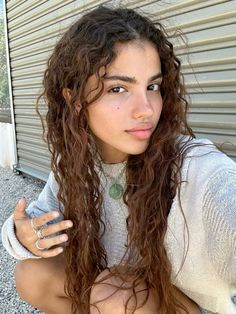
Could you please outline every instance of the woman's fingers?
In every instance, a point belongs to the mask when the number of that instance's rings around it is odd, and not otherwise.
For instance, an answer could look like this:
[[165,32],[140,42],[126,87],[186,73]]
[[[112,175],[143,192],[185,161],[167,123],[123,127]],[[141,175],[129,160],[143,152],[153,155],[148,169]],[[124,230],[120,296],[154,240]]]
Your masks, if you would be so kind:
[[37,251],[37,255],[43,257],[43,258],[52,257],[58,255],[63,252],[63,247],[58,245],[61,245],[68,240],[68,238],[67,234],[62,234],[57,236],[49,238],[38,239],[36,247],[38,252]]
[[42,250],[37,252],[39,253],[37,255],[43,258],[47,258],[54,257],[62,253],[63,252],[63,248],[62,247],[59,247],[51,249],[47,250]]
[[20,220],[28,218],[28,216],[25,209],[26,209],[26,202],[25,198],[23,198],[19,200],[15,208],[13,213],[14,217],[14,220]]
[[[62,220],[58,222],[52,221],[60,217],[61,213],[58,211],[52,211],[31,219],[27,214],[25,210],[26,204],[25,200],[23,199],[18,202],[18,203],[14,211],[14,222],[16,231],[16,235],[19,241],[32,253],[37,256],[40,256],[45,258],[59,255],[63,251],[64,243],[69,239],[65,231],[73,226],[73,223],[69,220]],[[63,234],[59,233],[63,232]]]
[[[68,239],[68,235],[65,233],[59,235],[55,235],[57,233],[72,227],[73,223],[69,220],[64,220],[57,223],[46,226],[36,227],[37,225],[34,227],[39,228],[41,237],[40,238],[39,236],[34,245],[37,250],[36,256],[37,255],[44,258],[53,257],[58,255],[63,252],[63,245]],[[36,218],[37,220],[36,224],[40,224],[44,221],[50,222],[53,215],[47,215],[46,213],[46,217],[44,214],[45,217],[40,217]],[[40,219],[40,218],[44,218],[45,219]],[[35,221],[34,224],[35,226]]]
[[67,234],[60,234],[62,235],[54,236],[56,237],[37,239],[34,243],[34,247],[31,251],[32,253],[33,251],[35,255],[45,258],[57,256],[63,252],[64,241],[65,243],[68,239],[68,238]]
[[70,228],[74,225],[73,224],[72,221],[68,220],[64,220],[57,223],[50,225],[47,226],[42,228],[41,231],[41,235],[44,237],[46,237]]
[[36,229],[41,227],[41,226],[46,224],[59,217],[60,215],[61,214],[57,211],[52,211],[50,212],[49,212],[38,217],[33,218],[33,224]]
[[[61,213],[57,211],[52,211],[37,217],[31,219],[27,214],[25,210],[25,200],[21,200],[16,207],[14,214],[14,222],[16,231],[16,235],[18,239],[22,244],[25,247],[32,253],[37,256],[44,257],[44,258],[56,256],[63,252],[64,242],[68,241],[68,237],[65,231],[73,226],[72,222],[69,220],[63,220],[59,222],[52,222],[57,218],[62,217]],[[63,232],[63,234],[57,234]],[[47,224],[51,222],[48,226]]]
[[67,234],[60,234],[62,235],[55,236],[55,237],[39,239],[37,240],[38,246],[42,249],[49,249],[54,246],[59,245],[67,241],[68,239],[68,238]]
[[[36,218],[35,217],[33,221],[34,227],[38,229],[37,234],[36,232],[37,237],[36,241],[34,245],[37,250],[37,255],[43,257],[43,258],[52,257],[62,253],[63,249],[60,245],[61,245],[69,239],[66,233],[58,235],[54,235],[66,230],[72,227],[73,225],[72,221],[68,220],[63,220],[57,223],[51,224],[46,226],[45,223],[49,222],[57,217],[56,212],[52,212]],[[60,247],[55,248],[55,246],[60,246]],[[36,244],[37,241],[37,246]]]

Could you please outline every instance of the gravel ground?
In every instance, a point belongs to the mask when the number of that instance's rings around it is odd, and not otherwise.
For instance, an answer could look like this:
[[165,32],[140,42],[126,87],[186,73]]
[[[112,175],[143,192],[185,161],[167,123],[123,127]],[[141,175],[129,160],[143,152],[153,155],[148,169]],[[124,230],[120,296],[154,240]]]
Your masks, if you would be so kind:
[[[3,223],[11,213],[19,199],[24,196],[26,197],[28,203],[37,198],[38,195],[44,187],[45,183],[27,176],[13,174],[12,169],[0,167],[0,230]],[[19,298],[16,292],[13,274],[14,267],[16,262],[4,249],[0,238],[0,314],[40,314],[41,312],[24,302]]]

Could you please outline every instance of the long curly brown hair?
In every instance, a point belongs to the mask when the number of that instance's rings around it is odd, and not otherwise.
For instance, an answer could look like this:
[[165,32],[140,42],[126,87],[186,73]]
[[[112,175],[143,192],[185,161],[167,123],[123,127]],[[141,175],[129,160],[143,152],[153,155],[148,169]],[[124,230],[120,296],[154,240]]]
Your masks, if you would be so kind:
[[[106,231],[106,226],[102,219],[103,205],[103,197],[100,191],[100,181],[96,168],[97,152],[92,135],[87,122],[87,107],[103,93],[103,81],[99,70],[108,65],[116,58],[115,44],[128,42],[134,40],[148,40],[154,44],[160,56],[163,79],[161,86],[161,93],[163,101],[163,107],[159,123],[151,137],[149,145],[143,154],[128,156],[126,171],[127,188],[122,198],[130,211],[127,220],[127,229],[129,240],[125,262],[122,268],[122,278],[133,278],[133,287],[145,282],[147,293],[151,289],[157,292],[158,313],[176,314],[181,306],[175,297],[173,285],[171,283],[171,265],[164,246],[164,240],[167,228],[167,220],[174,196],[178,193],[181,180],[180,170],[187,147],[187,142],[182,146],[179,135],[186,134],[191,140],[194,136],[186,121],[188,103],[185,97],[185,92],[179,59],[174,55],[173,47],[160,23],[153,23],[149,18],[139,14],[133,10],[124,8],[110,8],[101,6],[86,14],[73,24],[58,42],[48,62],[43,81],[44,89],[42,94],[48,106],[46,118],[47,128],[46,136],[49,149],[52,155],[51,167],[59,187],[58,198],[64,209],[64,217],[73,221],[74,226],[70,233],[65,253],[67,278],[65,288],[72,301],[72,313],[89,314],[91,288],[98,274],[107,268],[107,256],[101,241],[102,234]],[[85,89],[88,79],[95,74],[98,81],[97,95],[88,102],[88,98],[85,94]],[[64,97],[62,92],[67,88],[70,92],[70,98]],[[112,269],[119,277],[119,267]]]

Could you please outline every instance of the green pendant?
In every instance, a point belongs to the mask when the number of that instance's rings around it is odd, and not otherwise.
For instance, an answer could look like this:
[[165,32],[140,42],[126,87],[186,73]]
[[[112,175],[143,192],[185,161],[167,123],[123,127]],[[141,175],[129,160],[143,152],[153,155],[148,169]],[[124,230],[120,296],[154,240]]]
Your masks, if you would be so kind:
[[122,185],[118,183],[115,183],[111,185],[109,189],[109,196],[114,199],[116,200],[121,198],[123,194],[124,190],[123,192],[123,188]]

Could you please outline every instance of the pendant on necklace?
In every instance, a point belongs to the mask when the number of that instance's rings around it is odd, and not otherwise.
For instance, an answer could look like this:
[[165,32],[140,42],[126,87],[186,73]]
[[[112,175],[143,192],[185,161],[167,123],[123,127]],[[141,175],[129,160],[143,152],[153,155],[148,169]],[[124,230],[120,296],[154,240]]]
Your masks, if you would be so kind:
[[116,182],[112,184],[109,189],[109,196],[114,199],[116,200],[121,198],[123,194],[124,191],[122,185]]

